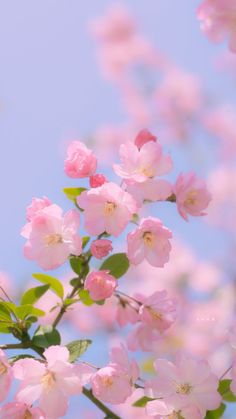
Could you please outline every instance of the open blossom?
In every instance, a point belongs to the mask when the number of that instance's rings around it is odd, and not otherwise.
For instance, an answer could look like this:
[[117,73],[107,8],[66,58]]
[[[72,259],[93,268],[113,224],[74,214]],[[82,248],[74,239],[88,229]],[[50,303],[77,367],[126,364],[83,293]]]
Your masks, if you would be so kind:
[[186,406],[182,408],[177,410],[176,411],[173,405],[168,404],[161,400],[155,400],[147,403],[146,407],[146,411],[148,415],[149,416],[153,416],[157,419],[178,419],[182,418],[200,419],[203,417],[202,416],[198,408],[194,406]]
[[149,217],[148,218],[142,219],[138,227],[133,231],[129,233],[127,237],[128,249],[128,258],[132,264],[137,265],[145,259],[153,266],[158,267],[163,267],[165,263],[167,263],[169,259],[169,254],[171,249],[171,245],[169,239],[172,238],[172,234],[170,230],[163,226],[162,222],[158,218]]
[[211,200],[211,195],[207,189],[205,181],[197,178],[194,172],[190,172],[187,174],[183,174],[181,173],[178,177],[176,182],[173,188],[173,192],[175,193],[176,197],[176,202],[178,210],[181,216],[188,222],[188,214],[195,216],[202,216],[206,214],[204,211],[207,207]]
[[85,144],[84,144],[79,141],[73,141],[69,146],[67,150],[67,157],[65,161],[65,172],[69,177],[74,178],[83,178],[88,177],[94,174],[96,170],[97,164],[97,160],[95,156],[91,150],[87,148]]
[[6,398],[9,392],[12,380],[12,369],[10,365],[4,352],[0,349],[0,402],[4,401]]
[[121,298],[117,306],[116,317],[116,319],[120,327],[122,327],[129,323],[134,324],[138,322],[139,320],[139,315],[137,306],[132,300],[128,302],[123,298]]
[[159,359],[155,361],[154,366],[157,373],[156,377],[146,382],[146,393],[149,397],[156,398],[162,398],[163,401],[169,405],[173,406],[174,410],[178,411],[186,407],[191,406],[199,410],[200,415],[199,418],[204,419],[207,410],[213,410],[219,407],[221,401],[221,397],[217,390],[219,381],[217,377],[212,373],[208,364],[206,361],[197,361],[188,357],[180,356],[177,360],[175,364],[164,359]]
[[135,144],[139,149],[145,144],[148,142],[152,141],[155,142],[157,141],[157,137],[152,134],[151,133],[151,132],[146,129],[142,129],[137,135],[135,139]]
[[220,42],[227,38],[229,43],[229,48],[232,52],[236,52],[236,7],[235,0],[204,0],[199,7],[197,12],[197,16],[201,23],[201,27],[203,31],[208,37],[211,41],[216,42]]
[[92,242],[90,250],[91,250],[91,254],[98,259],[101,259],[108,255],[113,249],[111,240],[105,239],[99,239]]
[[80,218],[79,213],[75,210],[69,210],[63,217],[62,210],[59,206],[53,204],[40,211],[34,216],[33,220],[24,227],[21,234],[27,239],[27,241],[24,247],[24,255],[29,259],[35,260],[39,265],[42,268],[46,270],[57,268],[65,262],[70,254],[79,255],[82,250],[82,242],[80,236],[76,233],[80,224]]
[[127,352],[123,346],[115,348],[111,351],[111,360],[107,367],[102,368],[95,373],[91,380],[93,394],[100,399],[105,402],[116,404],[124,403],[127,398],[132,395],[133,389],[133,383],[137,380],[139,373],[138,367],[135,361],[129,361]]
[[137,327],[132,329],[127,339],[127,345],[129,350],[131,351],[135,351],[139,349],[140,349],[145,352],[154,351],[160,346],[160,342],[161,336],[160,332],[151,325],[151,326],[147,324],[143,323],[141,323]]
[[14,402],[12,402],[7,404],[0,408],[0,419],[46,419],[46,417],[42,410],[37,407],[32,407],[24,403]]
[[98,301],[112,296],[114,291],[117,286],[117,282],[115,278],[111,275],[110,276],[109,271],[103,270],[99,271],[94,271],[89,273],[86,278],[84,285],[85,289],[88,290],[90,295],[93,300]]
[[176,308],[176,303],[174,300],[167,297],[167,293],[164,289],[163,291],[157,291],[153,294],[145,299],[139,311],[140,313],[141,319],[143,322],[148,324],[155,328],[161,332],[167,329],[173,324],[176,319],[177,315]]
[[77,199],[78,205],[84,209],[85,225],[86,230],[92,235],[97,235],[106,231],[108,234],[112,234],[117,237],[125,228],[128,223],[132,218],[133,214],[137,212],[137,206],[135,201],[131,195],[123,190],[117,185],[111,182],[108,182],[97,188],[94,188],[88,191],[84,191]]
[[132,184],[128,184],[126,188],[127,192],[128,192],[133,196],[139,207],[143,206],[143,201],[146,200],[155,202],[156,201],[163,201],[167,200],[167,198],[171,196],[172,192],[172,185],[167,181],[163,179],[149,179],[144,182],[140,183],[137,182]]
[[47,417],[54,419],[65,415],[68,407],[68,400],[70,396],[81,393],[83,383],[89,375],[84,364],[77,365],[69,363],[69,352],[66,347],[58,346],[52,346],[44,351],[44,355],[46,359],[45,363],[40,362],[30,358],[26,358],[15,362],[13,369],[15,378],[21,381],[20,387],[16,395],[16,401],[30,405],[37,401],[40,407]]
[[51,205],[53,203],[46,197],[42,197],[44,198],[33,198],[31,204],[27,207],[26,212],[26,217],[28,222],[32,221],[35,216],[36,216],[38,212],[47,207]]
[[113,166],[115,173],[119,176],[123,178],[132,183],[135,182],[144,182],[147,180],[156,176],[160,176],[169,173],[172,168],[172,160],[170,156],[163,155],[162,149],[161,145],[157,142],[149,141],[143,145],[140,150],[133,142],[128,142],[120,146],[119,152],[121,161],[121,165],[115,164]]

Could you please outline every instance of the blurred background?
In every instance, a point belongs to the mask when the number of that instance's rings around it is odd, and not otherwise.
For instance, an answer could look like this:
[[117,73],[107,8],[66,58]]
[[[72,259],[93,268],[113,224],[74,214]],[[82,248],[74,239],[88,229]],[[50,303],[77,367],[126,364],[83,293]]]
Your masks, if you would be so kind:
[[[31,281],[31,273],[39,271],[37,265],[23,258],[23,239],[19,234],[25,222],[25,209],[33,197],[47,196],[66,210],[71,206],[62,192],[64,186],[82,186],[76,181],[66,178],[63,168],[67,144],[72,140],[79,139],[95,149],[100,158],[99,169],[112,179],[117,179],[108,167],[112,161],[118,161],[118,149],[120,144],[128,139],[132,141],[139,129],[147,128],[157,135],[165,150],[171,153],[174,161],[174,169],[169,179],[174,181],[179,172],[193,170],[207,181],[213,197],[206,219],[192,219],[187,224],[177,213],[176,208],[169,203],[162,203],[151,210],[173,231],[175,245],[170,262],[166,269],[156,271],[143,265],[130,273],[131,280],[128,284],[122,283],[123,289],[132,292],[132,277],[138,278],[134,286],[141,291],[144,282],[150,291],[166,288],[179,295],[185,308],[175,334],[157,347],[148,349],[143,365],[147,367],[150,357],[172,347],[176,339],[182,342],[175,345],[208,359],[217,373],[221,374],[230,364],[231,353],[226,341],[226,334],[235,321],[235,250],[236,170],[235,166],[236,146],[236,58],[227,51],[227,45],[213,46],[201,32],[195,11],[200,1],[182,0],[178,2],[171,0],[132,0],[114,3],[107,0],[88,0],[84,3],[73,0],[53,0],[37,2],[9,0],[0,4],[0,52],[1,60],[0,83],[0,187],[2,199],[0,223],[1,239],[0,266],[0,285],[6,286],[13,297]],[[79,336],[95,335],[97,349],[89,349],[88,356],[98,365],[106,361],[108,349],[104,344],[104,336],[110,333],[109,343],[117,340],[118,330],[108,320],[109,309],[103,307],[98,314],[100,329],[86,311],[75,313],[71,331]],[[81,398],[79,406],[83,418],[103,418],[99,412],[94,413]],[[121,413],[123,418],[146,417],[134,409]],[[66,418],[77,418],[78,403],[74,400]],[[65,277],[68,273],[65,267],[52,274]],[[236,414],[229,409],[225,417],[234,418]],[[64,331],[64,340],[68,339],[70,329]]]

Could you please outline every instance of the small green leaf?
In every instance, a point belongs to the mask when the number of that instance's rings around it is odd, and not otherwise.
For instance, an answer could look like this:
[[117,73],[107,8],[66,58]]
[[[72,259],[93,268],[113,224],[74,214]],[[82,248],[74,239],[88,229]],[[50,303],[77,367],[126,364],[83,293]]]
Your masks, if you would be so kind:
[[111,256],[104,261],[100,268],[100,270],[109,270],[111,275],[112,275],[116,278],[119,278],[124,275],[127,271],[129,267],[129,261],[126,254],[124,253],[118,253]]
[[12,322],[11,315],[8,307],[6,303],[2,302],[0,302],[0,322],[3,321],[8,321]]
[[69,261],[70,263],[71,269],[78,275],[80,275],[82,268],[82,261],[80,257],[76,257],[72,256],[74,257],[70,257]]
[[84,236],[82,239],[82,248],[84,249],[89,241],[90,239],[90,237],[88,236]]
[[66,346],[68,349],[70,353],[70,357],[69,360],[72,364],[77,359],[86,351],[88,347],[92,342],[92,341],[87,339],[85,340],[76,340],[69,343]]
[[40,326],[36,331],[33,337],[32,341],[35,346],[42,348],[47,348],[52,345],[60,345],[61,341],[60,335],[59,332],[50,325],[48,326]]
[[72,202],[76,203],[76,199],[82,192],[87,190],[86,188],[82,187],[65,187],[67,188],[63,188],[63,191],[69,200],[74,201]]
[[236,397],[232,392],[230,388],[231,382],[233,380],[227,379],[223,379],[225,380],[221,380],[219,384],[218,391],[221,395],[224,401],[231,402],[236,402]]
[[66,298],[64,301],[64,307],[68,307],[74,304],[79,301],[81,300],[78,299]]
[[105,299],[102,300],[96,301],[94,302],[98,305],[104,305],[105,301]]
[[11,330],[11,328],[8,322],[4,322],[0,321],[0,333],[4,333],[7,334],[12,333]]
[[94,302],[91,298],[88,291],[84,289],[79,291],[79,296],[82,303],[87,306],[90,306],[94,304]]
[[27,290],[23,295],[21,299],[21,304],[33,304],[39,300],[47,291],[50,287],[50,284],[45,284],[47,285],[40,286]]
[[50,289],[55,293],[62,299],[63,299],[64,293],[64,289],[61,283],[58,279],[48,275],[41,273],[36,273],[31,275],[40,282],[45,284],[49,284],[50,285]]
[[24,304],[26,305],[17,306],[15,310],[16,315],[19,319],[23,320],[29,316],[39,317],[45,315],[45,312],[29,304]]
[[217,409],[213,411],[207,411],[205,418],[206,419],[217,419],[222,418],[222,416],[226,408],[226,405],[222,403],[221,403],[220,407]]
[[132,406],[137,407],[145,407],[148,402],[154,400],[153,398],[148,398],[150,397],[143,396],[143,397],[139,399],[135,402],[132,405]]

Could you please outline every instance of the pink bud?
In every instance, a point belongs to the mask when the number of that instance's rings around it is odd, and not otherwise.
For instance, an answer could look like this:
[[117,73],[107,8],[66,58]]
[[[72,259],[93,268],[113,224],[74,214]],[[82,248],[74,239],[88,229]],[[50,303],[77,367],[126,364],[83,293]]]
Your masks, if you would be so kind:
[[85,289],[87,289],[92,299],[96,301],[103,300],[103,299],[111,297],[117,285],[117,282],[115,278],[106,271],[96,271],[89,273],[85,281]]
[[142,129],[138,134],[135,139],[135,144],[139,149],[146,143],[152,141],[156,142],[157,141],[157,137],[153,135],[152,135],[150,131],[146,129]]
[[113,248],[112,246],[112,242],[110,240],[106,239],[100,239],[92,242],[91,247],[91,251],[92,255],[98,259],[101,259],[109,254],[110,250],[111,252]]
[[109,181],[107,179],[103,174],[96,174],[89,177],[91,178],[89,180],[91,188],[95,188],[100,186]]

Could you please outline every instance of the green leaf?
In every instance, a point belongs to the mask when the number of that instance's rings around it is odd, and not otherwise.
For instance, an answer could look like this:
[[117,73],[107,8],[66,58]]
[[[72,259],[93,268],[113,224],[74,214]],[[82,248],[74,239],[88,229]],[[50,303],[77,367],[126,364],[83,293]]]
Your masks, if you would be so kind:
[[116,278],[119,278],[124,275],[127,271],[129,267],[129,261],[126,254],[124,253],[118,253],[111,256],[104,261],[100,268],[100,270],[109,270],[111,275],[112,275]]
[[79,291],[79,296],[82,303],[87,306],[90,306],[94,304],[94,302],[91,298],[88,291],[84,289]]
[[79,301],[80,301],[79,299],[67,298],[64,300],[64,307],[68,307],[74,304]]
[[82,248],[84,249],[89,241],[90,239],[90,237],[89,236],[86,236],[82,237]]
[[67,188],[63,188],[63,191],[69,200],[74,201],[72,202],[76,203],[76,199],[82,192],[87,190],[86,188],[82,187],[65,187]]
[[153,398],[148,398],[150,397],[143,396],[143,397],[139,399],[135,402],[132,405],[132,406],[137,407],[145,407],[147,403],[148,402],[154,400]]
[[85,340],[76,340],[69,343],[66,346],[68,349],[70,353],[69,361],[73,363],[75,361],[84,353],[92,342],[92,341],[87,339]]
[[47,291],[50,287],[50,284],[45,284],[47,285],[40,286],[27,290],[23,295],[21,299],[21,304],[33,304],[39,300]]
[[224,401],[231,402],[236,402],[236,397],[232,392],[230,388],[231,382],[233,380],[227,379],[223,379],[225,380],[221,380],[219,384],[218,391],[221,395]]
[[206,419],[217,419],[222,418],[222,416],[226,408],[226,405],[222,403],[221,403],[220,407],[217,409],[213,411],[207,411],[205,418]]
[[40,282],[45,284],[49,284],[50,285],[50,289],[55,293],[62,299],[63,299],[64,293],[64,289],[61,283],[58,279],[48,275],[41,273],[36,273],[31,275]]
[[24,304],[26,305],[16,306],[15,312],[18,318],[22,320],[23,320],[29,316],[39,317],[45,315],[45,312],[29,304]]
[[76,257],[72,256],[74,257],[70,257],[69,261],[70,263],[70,265],[73,271],[78,275],[80,275],[82,268],[82,261],[80,257]]
[[4,334],[12,333],[11,330],[11,328],[8,322],[4,322],[0,321],[0,333],[6,333]]
[[46,326],[40,326],[36,331],[33,337],[32,341],[35,346],[42,348],[47,348],[52,345],[60,345],[61,341],[60,335],[59,332],[50,325]]
[[0,302],[0,322],[3,321],[7,321],[12,322],[11,315],[6,303],[2,302]]

